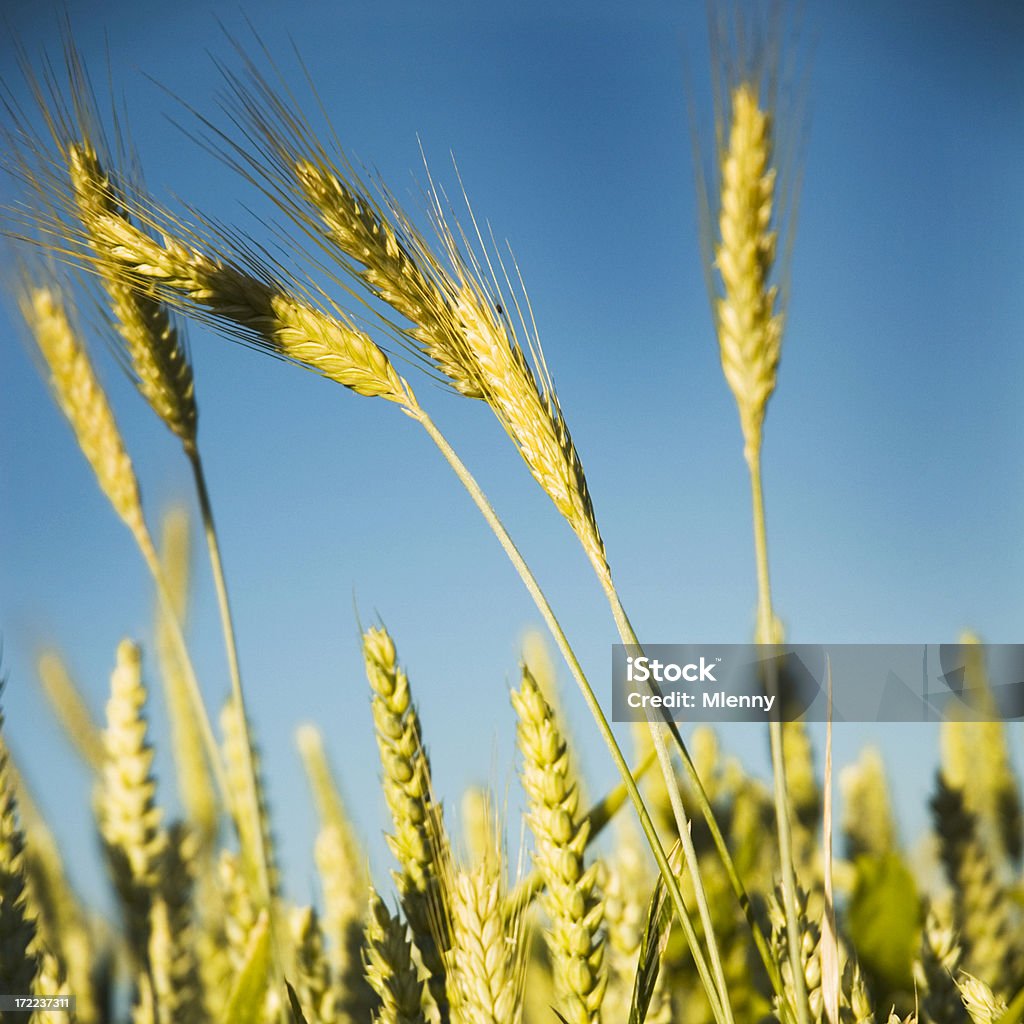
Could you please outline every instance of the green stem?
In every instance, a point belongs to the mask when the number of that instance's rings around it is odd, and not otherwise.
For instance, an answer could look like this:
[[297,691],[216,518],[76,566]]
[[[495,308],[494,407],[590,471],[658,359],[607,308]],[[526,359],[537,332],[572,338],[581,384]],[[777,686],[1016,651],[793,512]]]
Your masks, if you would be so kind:
[[404,408],[408,415],[421,424],[452,468],[489,525],[523,582],[535,603],[578,685],[587,706],[611,755],[636,810],[647,841],[653,853],[692,952],[696,966],[716,1020],[726,1024],[715,986],[697,941],[695,928],[685,905],[679,885],[629,767],[612,731],[604,712],[540,586],[477,482],[443,435],[409,392],[409,402]]
[[[783,747],[782,719],[774,717],[769,720],[769,727],[773,774],[774,799],[779,845],[789,958],[793,981],[798,1024],[810,1024],[808,996],[800,953],[801,942],[796,894],[796,884]],[[753,520],[758,586],[757,642],[772,644],[775,640],[775,621],[772,607],[767,549],[767,537],[762,485],[760,444],[748,447],[746,454],[751,483]]]
[[[243,694],[236,640],[219,543],[214,521],[212,507],[201,460],[197,450],[189,453],[217,598],[230,676],[232,697],[239,720],[242,737],[244,768],[249,792],[246,794],[249,806],[257,874],[266,904],[269,909],[273,900],[268,854],[261,822],[258,786],[251,731]],[[242,830],[239,825],[239,838],[242,839]]]

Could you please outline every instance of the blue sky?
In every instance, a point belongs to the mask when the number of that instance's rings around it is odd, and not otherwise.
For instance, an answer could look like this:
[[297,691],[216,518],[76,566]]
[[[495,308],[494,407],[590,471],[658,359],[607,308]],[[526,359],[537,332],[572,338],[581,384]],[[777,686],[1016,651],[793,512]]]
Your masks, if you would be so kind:
[[[735,405],[721,375],[701,266],[687,102],[710,114],[704,5],[686,3],[349,4],[66,3],[77,44],[100,83],[108,54],[150,188],[247,230],[266,209],[257,195],[167,122],[183,116],[158,82],[204,113],[215,112],[219,81],[210,54],[232,61],[221,27],[244,39],[249,19],[297,83],[289,33],[310,70],[344,145],[419,213],[420,139],[436,178],[453,187],[452,152],[477,214],[512,244],[534,306],[547,359],[584,465],[623,601],[647,642],[743,641],[749,638],[755,600],[747,486]],[[1024,612],[1024,437],[1019,398],[1024,369],[1024,13],[1016,3],[878,2],[808,4],[813,57],[791,301],[778,390],[768,410],[765,475],[775,601],[794,642],[940,642],[971,626],[993,641],[1016,642]],[[387,864],[368,701],[359,658],[357,616],[389,626],[417,691],[439,790],[454,811],[465,783],[493,781],[503,793],[515,771],[508,689],[515,681],[520,636],[538,617],[501,551],[427,438],[394,410],[196,329],[190,331],[200,407],[200,435],[232,587],[244,672],[291,886],[299,899],[312,895],[312,815],[292,737],[299,722],[319,722],[378,872]],[[33,654],[43,642],[62,647],[99,715],[119,637],[149,638],[150,588],[125,530],[108,509],[6,311],[2,311],[0,579],[8,737],[66,846],[88,844],[88,783],[52,721],[33,679]],[[612,621],[575,541],[485,408],[411,379],[480,481],[538,574],[599,692],[606,688]],[[100,365],[137,467],[151,519],[172,499],[190,500],[188,469],[170,438],[102,351]],[[909,840],[922,830],[938,743],[932,728],[847,726],[836,733],[838,764],[875,738],[892,770]],[[59,56],[58,8],[41,3],[7,5],[12,36],[0,43],[4,81],[20,93],[11,40]],[[192,633],[196,660],[214,704],[227,692],[212,588],[201,560]],[[615,776],[575,693],[567,695],[595,793]],[[764,771],[767,740],[725,730],[725,746]],[[87,888],[100,876],[91,852],[72,866]],[[168,763],[160,759],[164,795],[172,800]]]

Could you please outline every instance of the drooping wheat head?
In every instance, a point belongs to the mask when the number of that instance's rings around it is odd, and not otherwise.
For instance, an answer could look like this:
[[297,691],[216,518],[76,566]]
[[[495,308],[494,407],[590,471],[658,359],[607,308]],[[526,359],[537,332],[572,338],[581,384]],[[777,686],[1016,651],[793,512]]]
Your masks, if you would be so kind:
[[195,455],[198,418],[192,371],[185,346],[166,306],[151,295],[141,291],[107,250],[109,240],[101,226],[105,217],[129,221],[122,189],[105,169],[92,142],[87,138],[67,146],[68,169],[75,205],[95,259],[95,265],[107,294],[115,329],[123,343],[133,378],[140,392],[167,426],[180,440],[189,454]]
[[[486,276],[463,233],[450,229],[441,195],[433,188],[430,198],[440,252],[431,247],[383,184],[372,189],[362,182],[345,155],[328,153],[300,112],[292,108],[250,59],[245,75],[226,74],[231,95],[226,107],[243,134],[242,142],[218,135],[227,160],[256,176],[272,199],[350,275],[411,323],[401,333],[456,391],[486,401],[516,445],[531,472],[579,537],[596,569],[608,575],[605,553],[582,467],[553,389],[526,300],[511,299],[517,317],[507,314],[502,284],[485,253]],[[528,340],[525,350],[517,337],[516,318]],[[499,259],[505,289],[513,290]]]

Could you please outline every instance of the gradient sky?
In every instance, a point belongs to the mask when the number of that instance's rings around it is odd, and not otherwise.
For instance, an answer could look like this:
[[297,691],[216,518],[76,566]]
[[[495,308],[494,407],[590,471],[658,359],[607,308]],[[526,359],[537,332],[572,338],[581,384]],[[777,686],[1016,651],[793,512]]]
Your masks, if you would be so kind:
[[[344,145],[420,212],[420,139],[435,177],[453,188],[452,152],[477,214],[513,246],[533,303],[546,356],[584,465],[623,600],[646,642],[743,641],[750,636],[755,598],[747,484],[735,405],[721,375],[701,265],[687,100],[705,118],[711,106],[703,3],[342,3],[66,2],[76,41],[97,82],[106,82],[106,54],[150,188],[165,201],[176,195],[228,223],[250,229],[266,204],[166,120],[184,116],[160,84],[204,113],[215,113],[219,80],[210,55],[233,60],[226,32],[247,39],[246,18],[273,47],[288,79],[301,87],[288,35],[307,64]],[[1016,2],[813,3],[804,34],[812,43],[802,187],[783,363],[766,425],[765,474],[775,602],[794,642],[940,642],[971,626],[991,641],[1018,642],[1024,613],[1024,438],[1020,400],[1024,352],[1024,9]],[[385,874],[385,825],[356,620],[386,622],[414,681],[439,791],[454,812],[467,782],[493,782],[503,794],[514,777],[513,718],[506,692],[515,683],[520,636],[538,617],[500,549],[428,439],[394,409],[192,328],[202,444],[230,578],[250,705],[261,744],[290,888],[298,900],[313,896],[312,814],[292,736],[301,721],[319,722],[378,875]],[[2,310],[0,572],[8,738],[64,844],[84,848],[70,863],[74,879],[93,891],[100,873],[89,830],[89,784],[38,693],[32,658],[44,642],[63,648],[98,716],[120,636],[149,640],[151,597],[143,567],[43,387],[8,309]],[[613,623],[575,541],[483,405],[455,398],[414,375],[414,386],[476,474],[539,576],[599,693],[605,694]],[[188,471],[177,447],[102,350],[98,359],[140,476],[151,520],[171,500],[190,500]],[[842,727],[836,731],[837,764],[848,763],[870,737],[883,747],[910,843],[922,832],[938,749],[934,727]],[[4,6],[11,31],[0,44],[0,68],[8,88],[23,96],[13,45],[59,58],[59,6],[18,0]],[[194,656],[214,704],[228,692],[213,595],[205,564],[197,559]],[[613,784],[614,772],[566,672],[564,678],[593,793]],[[764,772],[767,738],[724,728],[725,746]],[[174,803],[166,747],[158,762],[165,801]],[[158,700],[154,729],[166,736]]]

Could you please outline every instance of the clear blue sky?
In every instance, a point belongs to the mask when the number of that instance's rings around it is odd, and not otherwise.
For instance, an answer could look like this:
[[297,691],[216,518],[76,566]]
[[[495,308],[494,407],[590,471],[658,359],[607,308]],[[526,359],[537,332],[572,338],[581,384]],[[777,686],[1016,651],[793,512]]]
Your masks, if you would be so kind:
[[[332,3],[66,2],[77,43],[99,83],[109,58],[151,189],[244,228],[260,199],[166,121],[176,106],[152,79],[209,113],[220,85],[209,54],[231,59],[218,19],[239,36],[248,17],[294,79],[289,33],[307,63],[345,147],[417,207],[420,137],[437,178],[454,185],[448,154],[453,151],[476,212],[512,243],[534,305],[546,356],[583,461],[624,602],[647,642],[747,640],[755,601],[746,477],[736,411],[721,374],[702,275],[687,107],[687,81],[698,111],[710,111],[704,7],[698,3]],[[1024,617],[1024,438],[1020,399],[1024,357],[1024,11],[1017,2],[809,4],[813,62],[792,299],[777,393],[768,412],[765,469],[775,599],[793,641],[939,642],[970,626],[992,641],[1018,642]],[[292,738],[296,724],[315,719],[325,732],[356,820],[383,876],[385,823],[355,613],[391,628],[417,691],[439,790],[453,812],[465,783],[493,781],[503,793],[515,769],[507,688],[515,682],[519,637],[538,617],[500,549],[434,449],[397,411],[195,329],[191,333],[200,409],[200,433],[231,581],[245,674],[291,888],[298,899],[313,895],[312,813]],[[149,640],[150,588],[124,527],[112,515],[3,310],[0,553],[8,737],[66,845],[89,848],[71,859],[74,877],[91,889],[100,873],[89,841],[89,785],[48,713],[34,680],[32,655],[44,641],[64,649],[97,715],[101,713],[117,640],[125,634]],[[485,408],[421,383],[418,390],[481,481],[539,576],[600,693],[606,690],[613,624],[576,544]],[[100,360],[154,520],[165,502],[190,497],[187,468],[175,444],[101,351]],[[921,831],[937,755],[934,729],[847,727],[837,731],[837,762],[846,764],[869,737],[878,738],[893,775],[909,840]],[[0,54],[3,79],[19,94],[12,40],[59,57],[58,6],[14,0]],[[211,587],[202,568],[192,633],[197,663],[214,704],[228,691]],[[615,775],[576,695],[568,696],[595,793]],[[764,771],[766,739],[726,730],[725,745]],[[160,759],[164,795],[172,799],[167,760]]]

